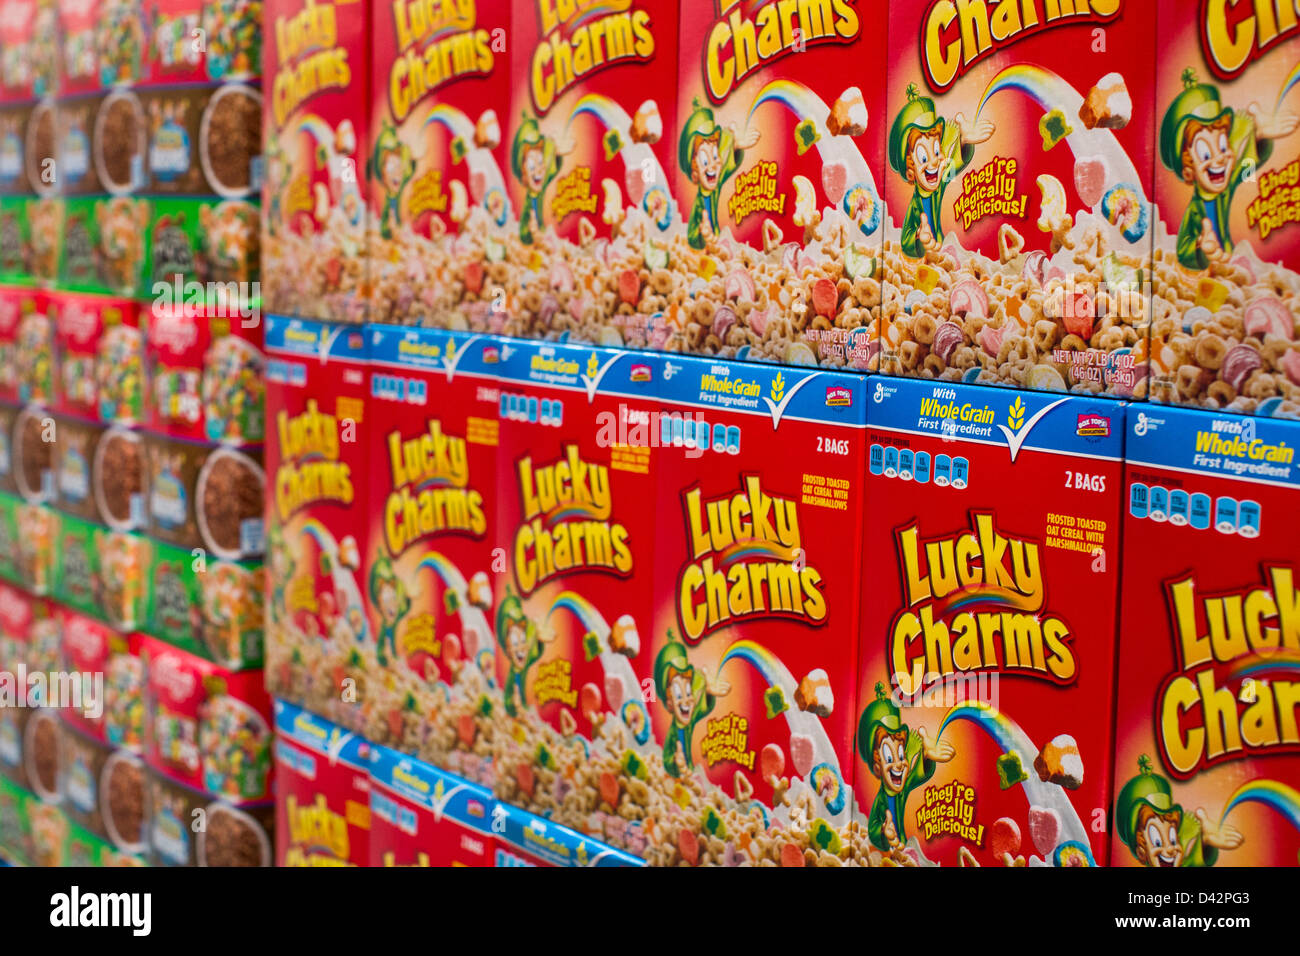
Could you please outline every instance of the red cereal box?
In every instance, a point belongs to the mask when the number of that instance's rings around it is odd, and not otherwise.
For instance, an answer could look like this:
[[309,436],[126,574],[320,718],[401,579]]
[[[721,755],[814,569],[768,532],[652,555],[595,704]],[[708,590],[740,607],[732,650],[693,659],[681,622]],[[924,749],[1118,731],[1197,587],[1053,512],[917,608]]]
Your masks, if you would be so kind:
[[[148,50],[150,26],[144,3],[139,0],[99,0],[97,35],[97,55],[100,85],[104,88],[137,84],[147,77]],[[164,9],[168,0],[163,0]],[[187,0],[192,4],[198,0]]]
[[1119,567],[1121,457],[1125,406],[1094,398],[1070,398],[876,379],[868,409],[868,494],[874,514],[867,526],[863,578],[876,583],[865,594],[856,733],[859,861],[867,865],[1105,865],[1108,839],[1096,826],[1109,801]]
[[886,238],[886,317],[881,326],[879,368],[887,374],[1058,391],[1126,396],[1145,394],[1151,239],[1152,154],[1154,135],[1155,4],[1144,0],[1105,0],[1067,5],[1048,0],[1011,4],[918,2],[891,7],[888,88],[887,198],[891,216]]
[[[503,140],[502,124],[510,122],[511,59],[506,50],[512,9],[509,0],[428,7],[412,0],[376,6],[374,20],[376,55],[372,63],[371,148],[367,163],[370,193],[370,260],[373,321],[499,332],[505,319],[506,244],[515,227],[509,197],[508,149]],[[513,34],[510,43],[525,42]]]
[[151,431],[186,439],[235,445],[261,444],[267,435],[264,420],[265,358],[262,352],[262,323],[257,315],[226,316],[210,308],[175,305],[154,306],[146,317],[145,352],[145,379],[150,385],[145,423]]
[[97,40],[100,0],[57,0],[58,34],[61,48],[59,62],[58,94],[64,96],[97,91],[100,87],[99,52]]
[[0,368],[0,399],[20,404],[33,403],[49,405],[55,401],[54,370],[54,325],[50,318],[48,293],[32,289],[0,287],[0,357],[5,360]]
[[103,694],[111,655],[116,651],[122,652],[128,649],[128,640],[106,624],[65,607],[60,607],[61,657],[64,668],[75,675],[81,686],[84,706],[67,708],[62,711],[62,718],[98,741],[108,742]]
[[144,759],[149,766],[182,784],[234,803],[265,801],[271,796],[271,702],[263,685],[262,672],[257,670],[234,673],[151,637],[142,637],[140,653],[146,671]]
[[274,701],[276,740],[276,866],[369,866],[370,796],[370,744],[360,737],[279,699]]
[[658,452],[655,614],[646,700],[651,719],[649,786],[668,798],[645,857],[653,865],[836,865],[852,860],[850,833],[854,680],[858,640],[865,457],[865,379],[836,373],[686,359],[658,389],[661,403],[654,429]]
[[20,402],[19,391],[20,370],[17,361],[17,353],[24,298],[28,294],[23,290],[0,287],[0,401],[12,405]]
[[[369,4],[348,0],[270,0],[266,8],[267,37],[265,69],[267,92],[263,99],[264,162],[262,238],[264,306],[273,313],[323,320],[361,322],[366,319],[365,172],[369,69]],[[375,5],[377,15],[387,5]]]
[[515,82],[509,125],[509,190],[517,224],[511,240],[508,331],[540,337],[643,346],[663,330],[664,312],[677,285],[669,267],[681,266],[680,217],[673,199],[671,174],[676,113],[678,6],[674,0],[629,0],[600,4],[554,3],[549,0],[513,0],[512,7],[512,70]]
[[1294,92],[1300,80],[1300,18],[1292,4],[1207,2],[1193,10],[1172,0],[1160,0],[1159,7],[1161,40],[1157,88],[1156,199],[1160,220],[1155,239],[1154,279],[1161,296],[1153,315],[1151,398],[1156,401],[1267,416],[1300,418],[1300,248],[1300,96]]
[[57,89],[58,33],[56,0],[6,0],[0,19],[0,80],[3,84],[0,99],[8,101],[30,100],[54,95]]
[[100,329],[95,366],[95,389],[98,406],[98,419],[106,423],[129,426],[141,423],[145,416],[147,381],[144,370],[144,340],[142,326],[145,320],[145,307],[131,300],[112,297],[79,296],[72,300],[97,309]]
[[47,313],[54,325],[54,347],[55,411],[94,421],[98,419],[100,409],[97,394],[96,364],[103,327],[100,312],[102,306],[113,300],[92,296],[53,292],[48,295]]
[[[206,37],[203,31],[203,0],[153,0],[149,4],[145,30],[148,37],[143,66],[135,70],[144,74],[136,86],[206,81],[209,77],[206,68]],[[114,58],[119,65],[115,71],[122,81],[127,81],[132,71],[132,57],[125,51]],[[127,33],[133,24],[126,15],[129,5],[123,5],[119,10],[118,29]],[[141,52],[131,36],[132,49],[129,53],[138,58]],[[101,0],[101,3],[111,4],[116,0]]]
[[584,834],[513,806],[498,803],[493,811],[493,830],[496,835],[496,867],[644,867],[646,863],[639,858],[594,840]]
[[498,467],[498,543],[508,571],[496,577],[496,636],[495,791],[499,798],[619,848],[643,854],[649,838],[638,816],[648,804],[647,771],[649,723],[642,696],[649,676],[649,641],[657,570],[654,560],[656,469],[660,449],[650,443],[650,420],[665,363],[647,356],[588,347],[512,343],[503,347],[499,412],[502,423]]
[[425,761],[489,786],[494,715],[483,710],[483,698],[493,680],[493,586],[489,575],[499,577],[505,563],[493,550],[498,544],[496,527],[498,418],[496,369],[500,351],[496,341],[457,333],[375,326],[368,328],[371,369],[369,407],[374,410],[368,459],[374,469],[369,504],[371,535],[366,585],[375,644],[368,653],[382,678],[372,679],[364,731],[372,741],[412,752]]
[[386,747],[376,745],[371,748],[371,808],[370,867],[453,866],[493,867],[496,847],[493,823],[495,803],[489,790]]
[[1295,532],[1295,498],[1300,481],[1295,459],[1300,425],[1156,407],[1130,413],[1125,465],[1124,574],[1114,788],[1112,863],[1118,866],[1296,866],[1300,860],[1300,740],[1296,720],[1300,658],[1300,547]]
[[369,533],[366,514],[370,413],[365,392],[365,346],[362,330],[270,316],[266,322],[269,439],[264,453],[268,478],[267,543],[266,673],[270,691],[358,733],[362,716],[359,706],[372,698],[367,680],[369,636],[363,568]]
[[654,342],[674,351],[789,364],[867,369],[873,325],[881,307],[880,258],[883,234],[884,93],[888,4],[885,0],[828,0],[787,10],[762,0],[716,0],[681,20],[679,115],[671,167],[686,240],[674,249],[674,285],[685,284],[692,298],[684,304],[671,295],[665,330]]

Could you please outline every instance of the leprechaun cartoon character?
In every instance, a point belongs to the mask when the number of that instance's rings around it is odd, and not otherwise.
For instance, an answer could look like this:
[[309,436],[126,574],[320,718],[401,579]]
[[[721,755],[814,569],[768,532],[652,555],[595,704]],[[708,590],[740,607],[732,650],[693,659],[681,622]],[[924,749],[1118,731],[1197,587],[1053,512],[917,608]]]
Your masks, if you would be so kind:
[[415,163],[408,146],[400,140],[393,125],[385,124],[376,140],[370,162],[372,176],[379,185],[381,196],[380,232],[383,238],[390,239],[401,222],[400,206],[402,193],[414,174]]
[[536,118],[525,115],[515,134],[511,152],[512,172],[524,187],[525,198],[519,224],[519,239],[526,244],[532,244],[534,236],[533,229],[542,230],[544,226],[542,202],[546,189],[559,174],[562,164],[562,157],[572,150],[572,144],[565,148],[559,148],[552,139],[544,135]]
[[[516,716],[519,708],[526,706],[526,680],[529,669],[540,659],[544,652],[543,644],[554,640],[554,635],[540,630],[525,615],[522,602],[517,595],[507,594],[499,605],[496,618],[496,635],[498,643],[505,655],[508,669],[504,687],[504,706],[508,716]],[[519,703],[514,702],[517,694]]]
[[904,828],[906,802],[910,793],[933,776],[939,763],[946,763],[955,756],[955,748],[944,740],[930,740],[924,727],[912,732],[902,721],[898,708],[889,697],[883,684],[877,683],[875,689],[876,699],[862,712],[857,733],[858,753],[880,784],[869,814],[867,828],[870,842],[881,851],[888,851],[907,842],[907,835]]
[[396,636],[397,626],[410,610],[411,602],[408,594],[389,557],[381,554],[372,565],[369,580],[370,596],[374,606],[379,611],[381,624],[378,632],[377,661],[382,666],[387,666],[386,645],[395,658],[397,657]]
[[1230,231],[1231,206],[1236,192],[1272,154],[1273,141],[1291,135],[1300,123],[1298,116],[1285,112],[1266,117],[1255,103],[1242,114],[1222,105],[1219,90],[1211,84],[1197,82],[1195,72],[1188,68],[1182,75],[1184,89],[1168,108],[1160,128],[1160,156],[1162,163],[1192,187],[1193,193],[1177,236],[1177,257],[1184,267],[1200,271],[1230,255],[1234,246]]
[[760,137],[757,131],[746,131],[742,138],[734,128],[723,128],[717,124],[712,110],[695,99],[693,110],[683,128],[679,142],[679,165],[697,189],[688,223],[688,240],[691,248],[702,249],[720,232],[719,218],[720,194],[723,184],[735,174],[743,161],[744,151],[756,145]]
[[1122,788],[1117,797],[1114,817],[1118,835],[1139,863],[1148,867],[1206,867],[1215,865],[1220,850],[1232,850],[1241,846],[1245,837],[1230,825],[1214,823],[1202,807],[1189,814],[1173,801],[1172,790],[1167,778],[1153,772],[1150,759],[1143,754],[1138,761],[1139,773]]
[[657,696],[670,716],[670,727],[663,747],[663,760],[666,771],[674,777],[680,777],[694,770],[692,747],[695,726],[713,711],[718,698],[730,693],[730,685],[718,678],[710,676],[690,663],[685,645],[678,641],[671,630],[667,632],[668,641],[658,652],[654,665],[654,677]]
[[913,258],[923,258],[927,252],[937,251],[943,242],[942,213],[943,196],[948,186],[973,159],[974,147],[988,141],[995,132],[995,125],[988,120],[967,124],[962,113],[956,113],[951,122],[938,115],[934,99],[920,95],[915,85],[909,85],[906,92],[908,102],[896,117],[891,128],[888,146],[888,160],[892,169],[913,186],[913,196],[908,206],[902,227],[901,242],[904,253]]

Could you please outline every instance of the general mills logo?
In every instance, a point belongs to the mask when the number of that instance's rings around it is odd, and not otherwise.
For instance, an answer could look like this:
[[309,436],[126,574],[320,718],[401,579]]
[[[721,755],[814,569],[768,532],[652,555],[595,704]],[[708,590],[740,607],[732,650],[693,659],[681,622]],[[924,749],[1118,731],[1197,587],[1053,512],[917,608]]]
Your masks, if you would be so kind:
[[884,400],[885,394],[885,389],[883,383],[877,382],[873,395],[873,401],[876,403],[880,403]]
[[1134,423],[1133,430],[1134,435],[1138,437],[1142,437],[1155,430],[1164,423],[1165,420],[1148,416],[1145,412],[1139,412]]

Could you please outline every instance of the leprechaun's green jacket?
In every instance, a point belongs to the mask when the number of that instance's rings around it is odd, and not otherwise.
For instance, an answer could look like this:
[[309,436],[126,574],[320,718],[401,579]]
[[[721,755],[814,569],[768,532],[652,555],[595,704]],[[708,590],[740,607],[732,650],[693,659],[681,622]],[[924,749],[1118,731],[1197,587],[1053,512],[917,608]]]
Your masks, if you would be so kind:
[[[692,746],[694,727],[713,710],[716,704],[716,696],[706,691],[698,698],[688,724],[683,726],[674,715],[664,744],[663,759],[665,769],[672,777],[680,777],[685,772],[690,772],[694,767],[692,752]],[[678,766],[677,753],[679,742],[685,761],[685,766]]]
[[[920,186],[916,187],[906,212],[901,232],[901,243],[904,253],[912,258],[923,258],[926,250],[919,237],[923,216],[928,224],[934,240],[941,243],[943,239],[942,222],[942,202],[947,186],[970,162],[974,155],[974,148],[961,142],[960,134],[955,125],[947,122],[941,144],[945,157],[956,164],[949,167],[941,178],[938,188],[932,193],[923,196]],[[960,159],[957,163],[952,157],[959,154]]]
[[1230,132],[1230,147],[1237,152],[1243,139],[1247,137],[1247,144],[1231,174],[1226,188],[1217,195],[1206,195],[1197,187],[1180,226],[1177,241],[1177,255],[1180,263],[1186,268],[1199,271],[1208,268],[1209,260],[1200,246],[1203,223],[1208,219],[1223,251],[1230,254],[1235,246],[1230,233],[1231,206],[1237,188],[1271,156],[1273,145],[1271,141],[1256,141],[1254,121],[1248,116],[1235,115]]
[[702,230],[704,218],[707,215],[713,234],[717,235],[720,230],[718,205],[723,184],[737,171],[743,159],[744,150],[733,150],[725,162],[715,190],[708,192],[702,189],[697,190],[688,223],[688,242],[693,249],[704,249],[706,244]]
[[517,670],[511,662],[507,675],[504,688],[504,704],[507,714],[512,717],[517,715],[517,708],[514,699],[517,690],[518,698],[518,707],[526,707],[525,682],[527,672],[536,661],[542,656],[543,650],[540,642],[534,641],[530,647],[524,665]]
[[539,191],[534,193],[525,189],[525,199],[520,218],[519,232],[520,240],[526,244],[532,244],[534,238],[531,223],[535,219],[537,229],[541,230],[543,225],[542,198],[547,188],[559,173],[562,165],[562,157],[556,156],[544,179]]
[[383,202],[380,223],[380,233],[383,238],[392,239],[395,227],[400,225],[400,194],[387,196]]
[[[890,795],[882,784],[873,802],[867,825],[870,842],[880,850],[888,851],[891,847],[884,833],[887,811],[891,814],[898,841],[905,844],[907,837],[905,830],[905,812],[907,799],[911,791],[929,780],[935,772],[937,765],[934,761],[927,759],[922,752],[905,779],[899,794]],[[912,735],[908,742],[919,739]]]

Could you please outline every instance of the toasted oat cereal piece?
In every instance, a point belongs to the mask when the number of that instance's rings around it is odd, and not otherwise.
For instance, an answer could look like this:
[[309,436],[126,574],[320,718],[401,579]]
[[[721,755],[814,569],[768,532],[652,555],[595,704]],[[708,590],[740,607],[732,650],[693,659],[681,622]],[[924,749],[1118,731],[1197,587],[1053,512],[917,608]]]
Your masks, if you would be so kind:
[[795,225],[803,227],[815,225],[821,220],[818,212],[816,194],[812,182],[802,175],[796,175],[792,181],[795,193],[793,220]]
[[826,124],[828,131],[833,135],[844,135],[855,137],[865,134],[868,123],[868,111],[861,90],[854,86],[844,90],[832,105]]
[[652,99],[647,99],[638,108],[634,114],[629,134],[633,142],[652,144],[656,143],[661,139],[663,132],[663,122],[657,103]]
[[1005,265],[1015,259],[1023,251],[1025,243],[1023,236],[1019,233],[1008,223],[1004,222],[998,229],[998,245],[1000,262]]
[[611,650],[630,658],[634,657],[640,652],[640,641],[635,622],[631,615],[625,613],[616,620],[610,634],[609,642]]
[[1119,73],[1113,72],[1103,77],[1089,91],[1079,111],[1079,117],[1086,127],[1091,130],[1099,127],[1109,129],[1121,129],[1128,125],[1132,115],[1133,104],[1124,79]]
[[620,222],[624,216],[624,209],[621,192],[618,183],[610,177],[604,177],[601,182],[603,190],[602,221],[610,225]]
[[1041,780],[1070,789],[1077,789],[1083,783],[1084,769],[1077,743],[1073,737],[1067,734],[1061,734],[1051,740],[1040,752],[1034,762],[1034,768]]
[[770,253],[780,246],[783,238],[783,233],[779,226],[771,219],[765,219],[763,225],[763,231],[764,251]]
[[450,194],[451,198],[449,216],[454,222],[461,223],[467,218],[469,212],[468,201],[468,194],[465,186],[460,180],[452,179],[450,183]]
[[833,693],[827,672],[821,668],[810,671],[800,682],[795,693],[795,701],[800,710],[813,713],[825,719],[831,715],[834,704]]
[[961,845],[958,852],[959,867],[977,867],[981,866],[967,846]]

